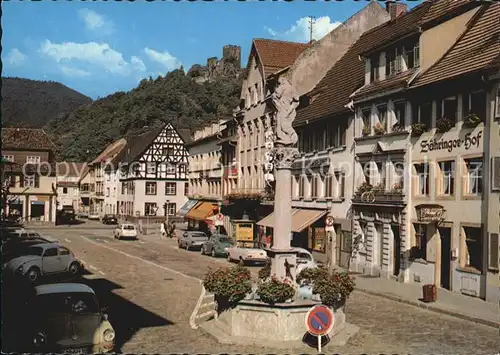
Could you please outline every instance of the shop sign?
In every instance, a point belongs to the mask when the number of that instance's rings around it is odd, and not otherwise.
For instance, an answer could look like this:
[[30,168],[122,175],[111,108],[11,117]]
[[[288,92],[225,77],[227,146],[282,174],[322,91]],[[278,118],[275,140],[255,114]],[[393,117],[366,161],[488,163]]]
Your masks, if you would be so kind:
[[418,208],[418,220],[422,222],[442,221],[442,215],[443,217],[444,210],[442,206],[425,206],[420,207],[416,207]]
[[429,140],[423,140],[420,145],[421,145],[421,153],[425,153],[429,152],[442,150],[446,150],[450,153],[457,148],[464,147],[466,151],[474,147],[479,148],[483,132],[479,131],[478,133],[474,135],[470,132],[466,134],[463,139],[458,138],[454,139],[442,139],[438,141],[434,138]]

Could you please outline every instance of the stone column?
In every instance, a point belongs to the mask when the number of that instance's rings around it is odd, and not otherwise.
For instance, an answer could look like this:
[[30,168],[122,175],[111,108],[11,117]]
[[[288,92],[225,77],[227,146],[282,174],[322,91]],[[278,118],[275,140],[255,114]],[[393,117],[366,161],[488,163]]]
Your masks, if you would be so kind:
[[291,182],[291,166],[294,160],[299,154],[297,148],[285,147],[278,147],[273,150],[274,161],[276,170],[276,183],[274,204],[274,229],[273,244],[272,248],[266,251],[271,259],[271,274],[279,278],[287,278],[295,281],[296,260],[296,256],[291,247],[290,240],[292,231],[291,227],[292,221],[292,201],[290,184]]

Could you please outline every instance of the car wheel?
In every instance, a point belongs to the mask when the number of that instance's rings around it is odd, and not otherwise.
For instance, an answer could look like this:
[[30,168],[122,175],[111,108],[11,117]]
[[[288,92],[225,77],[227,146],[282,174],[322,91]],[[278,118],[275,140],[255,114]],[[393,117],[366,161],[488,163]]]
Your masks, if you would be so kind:
[[181,249],[182,247],[182,246],[181,242],[178,242],[178,248]]
[[246,265],[245,264],[245,262],[243,258],[241,256],[239,260],[239,265],[242,266]]
[[187,252],[189,250],[189,246],[190,245],[186,244],[185,249]]
[[204,247],[201,247],[200,251],[201,253],[201,255],[205,255],[205,252]]
[[70,266],[69,268],[69,272],[71,275],[72,276],[77,276],[80,272],[80,267],[77,262],[73,262]]
[[230,254],[227,255],[227,260],[228,262],[232,262],[232,260]]
[[35,283],[40,277],[40,270],[34,267],[33,267],[29,269],[26,275],[27,275],[29,281],[33,283]]
[[213,249],[212,248],[211,255],[211,256],[215,258],[216,256],[215,250]]

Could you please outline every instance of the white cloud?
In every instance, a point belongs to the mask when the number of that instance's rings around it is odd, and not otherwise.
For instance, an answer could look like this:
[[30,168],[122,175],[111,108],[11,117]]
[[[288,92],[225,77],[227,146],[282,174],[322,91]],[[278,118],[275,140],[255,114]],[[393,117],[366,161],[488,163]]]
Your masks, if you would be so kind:
[[20,66],[29,58],[24,54],[18,49],[16,48],[13,48],[8,54],[5,58],[5,62],[13,66]]
[[86,29],[90,31],[96,32],[100,34],[107,35],[114,33],[114,25],[113,21],[109,20],[104,16],[97,13],[95,11],[84,8],[79,11],[79,16],[84,22]]
[[90,73],[87,71],[81,69],[69,67],[69,66],[62,65],[61,67],[60,65],[60,69],[63,74],[70,77],[80,77],[78,78],[90,76]]
[[127,76],[138,71],[145,71],[145,65],[138,57],[132,57],[129,63],[126,61],[121,53],[113,49],[106,43],[100,43],[92,42],[82,43],[66,42],[57,44],[45,39],[41,46],[40,52],[50,57],[60,64],[65,65],[69,63],[74,64],[78,62],[88,64],[113,74]]
[[162,53],[149,48],[145,48],[144,51],[147,56],[153,61],[159,63],[164,66],[167,71],[168,71],[179,68],[182,64],[181,61],[166,51]]
[[[296,22],[291,28],[283,32],[277,31],[271,28],[265,27],[265,30],[272,36],[294,41],[305,42],[309,41],[310,37],[310,21],[309,17],[303,17]],[[330,16],[324,16],[316,19],[313,25],[313,39],[318,40],[325,36],[328,33],[340,25],[341,25],[341,22],[331,22]]]

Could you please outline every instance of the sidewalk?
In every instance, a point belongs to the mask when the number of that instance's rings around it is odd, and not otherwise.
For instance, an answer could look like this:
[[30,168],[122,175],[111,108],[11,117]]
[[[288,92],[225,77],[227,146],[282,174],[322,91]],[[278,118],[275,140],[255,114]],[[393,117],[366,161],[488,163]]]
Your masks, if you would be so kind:
[[356,276],[356,290],[362,292],[387,298],[398,302],[405,303],[470,321],[493,327],[500,328],[500,305],[483,301],[483,300],[459,294],[443,289],[437,289],[437,301],[433,303],[425,303],[419,300],[422,296],[422,284],[406,284],[386,279],[371,277]]

